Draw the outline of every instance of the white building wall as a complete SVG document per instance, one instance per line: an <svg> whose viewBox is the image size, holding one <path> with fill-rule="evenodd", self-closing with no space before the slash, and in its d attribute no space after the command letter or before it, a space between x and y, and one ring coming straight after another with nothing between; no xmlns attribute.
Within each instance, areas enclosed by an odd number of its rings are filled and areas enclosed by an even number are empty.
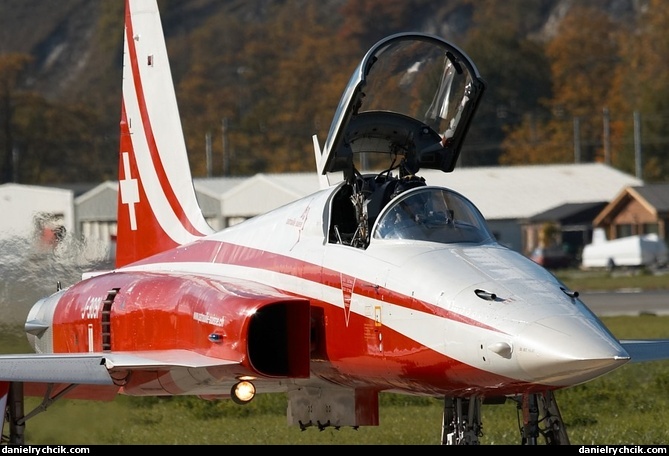
<svg viewBox="0 0 669 456"><path fill-rule="evenodd" d="M14 184L2 184L0 190L0 240L15 236L27 237L36 235L44 221L52 221L56 224L63 225L68 232L74 231L74 213L73 194L71 190Z"/></svg>

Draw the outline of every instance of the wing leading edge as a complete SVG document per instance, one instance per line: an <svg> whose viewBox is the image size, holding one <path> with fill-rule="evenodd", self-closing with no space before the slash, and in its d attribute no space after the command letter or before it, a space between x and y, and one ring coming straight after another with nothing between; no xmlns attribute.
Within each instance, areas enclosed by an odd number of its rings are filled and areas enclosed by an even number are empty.
<svg viewBox="0 0 669 456"><path fill-rule="evenodd" d="M15 355L3 355L0 359L0 381L33 382L93 384L100 385L112 385L113 381L105 365L104 356L100 354L19 354Z"/></svg>

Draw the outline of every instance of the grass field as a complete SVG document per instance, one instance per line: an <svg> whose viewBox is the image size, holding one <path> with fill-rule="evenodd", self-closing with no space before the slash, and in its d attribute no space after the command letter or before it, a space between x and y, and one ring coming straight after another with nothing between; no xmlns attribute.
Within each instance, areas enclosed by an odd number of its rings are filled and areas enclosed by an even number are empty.
<svg viewBox="0 0 669 456"><path fill-rule="evenodd" d="M669 269L665 269L654 271L646 269L620 269L610 272L603 270L598 270L584 271L576 269L566 269L554 271L555 275L571 288L574 290L610 290L630 288L635 288L648 290L665 289L669 289Z"/></svg>
<svg viewBox="0 0 669 456"><path fill-rule="evenodd" d="M440 400L385 394L381 395L380 426L371 427L317 430L313 427L304 431L288 425L285 417L287 402L282 394L260 396L247 406L239 406L229 401L211 402L193 398L136 398L121 396L110 402L97 402L66 400L57 401L45 411L27 422L26 443L33 444L311 444L417 444L424 445L439 444L442 406ZM570 389L558 391L556 395L572 444L665 444L669 441L669 375L669 363L629 364L604 377ZM504 405L483 405L483 444L520 444L520 436L516 406L510 401ZM602 320L620 338L669 338L669 317L644 316L635 317L610 317ZM20 328L3 328L0 332L0 352L24 352L29 349ZM29 397L26 412L36 406L36 400Z"/></svg>

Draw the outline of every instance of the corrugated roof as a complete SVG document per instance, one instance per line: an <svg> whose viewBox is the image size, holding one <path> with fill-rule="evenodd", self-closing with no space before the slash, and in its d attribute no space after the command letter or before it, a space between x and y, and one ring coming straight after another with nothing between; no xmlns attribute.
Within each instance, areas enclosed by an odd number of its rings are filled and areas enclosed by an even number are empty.
<svg viewBox="0 0 669 456"><path fill-rule="evenodd" d="M278 185L285 188L298 195L306 196L319 190L319 186L318 175L315 173L286 173L284 174L263 174L264 177Z"/></svg>
<svg viewBox="0 0 669 456"><path fill-rule="evenodd" d="M604 164L589 163L585 164L561 164L457 168L449 174L434 170L421 171L417 174L426 178L428 184L447 187L459 192L474 202L488 220L525 219L550 209L566 204L611 201L626 187L643 185L642 180ZM200 189L204 186L221 195L233 191L239 196L248 196L247 205L253 205L253 200L262 189L255 188L246 192L239 185L251 180L256 186L263 182L270 183L272 187L280 187L297 197L309 195L319 189L316 173L290 173L285 174L262 174L250 177L195 179Z"/></svg>
<svg viewBox="0 0 669 456"><path fill-rule="evenodd" d="M638 187L645 197L657 207L669 208L669 184L656 184L644 186L641 180L603 164L566 164L457 168L451 173L429 170L420 173L430 185L444 186L460 192L474 202L488 220L526 219L541 213L567 204L594 203L613 200L625 187ZM269 204L284 204L286 199L297 199L319 190L318 175L311 173L261 174L248 177L195 178L194 183L197 190L219 198L232 195L245 205L250 215L264 212ZM268 192L273 192L277 198L267 198ZM285 189L285 192L277 192L277 188Z"/></svg>
<svg viewBox="0 0 669 456"><path fill-rule="evenodd" d="M194 186L197 191L202 191L213 196L215 195L219 197L234 187L248 180L251 177L235 177L198 178L194 178L193 181Z"/></svg>
<svg viewBox="0 0 669 456"><path fill-rule="evenodd" d="M485 217L490 220L503 219L524 219L561 205L569 203L582 203L610 201L625 187L644 185L640 179L617 170L607 165L598 163L587 164L566 164L457 168L451 173L429 172L419 173L427 179L429 184L442 185L462 193L476 204Z"/></svg>
<svg viewBox="0 0 669 456"><path fill-rule="evenodd" d="M80 196L90 191L99 184L93 183L88 182L86 183L63 183L53 184L52 188L58 188L72 191L75 198L76 197Z"/></svg>
<svg viewBox="0 0 669 456"><path fill-rule="evenodd" d="M80 205L85 202L89 200L97 198L100 194L110 190L115 192L118 191L118 181L106 181L102 183L77 196L75 199L75 204Z"/></svg>

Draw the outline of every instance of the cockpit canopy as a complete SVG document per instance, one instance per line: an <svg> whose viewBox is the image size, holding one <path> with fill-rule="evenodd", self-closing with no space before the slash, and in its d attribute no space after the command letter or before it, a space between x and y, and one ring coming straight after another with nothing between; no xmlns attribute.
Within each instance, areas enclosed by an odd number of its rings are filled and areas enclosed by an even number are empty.
<svg viewBox="0 0 669 456"><path fill-rule="evenodd" d="M480 213L473 204L457 193L441 188L427 187L424 179L416 173L423 168L450 172L454 170L463 142L485 87L476 67L467 55L455 46L435 36L417 33L400 33L382 40L370 49L354 72L339 103L322 153L315 141L318 172L328 177L320 182L332 185L329 173L342 172L344 182L333 192L328 242L365 249L376 239L409 239L448 243L479 243L493 240ZM422 200L421 213L413 214L409 208L414 200Z"/></svg>
<svg viewBox="0 0 669 456"><path fill-rule="evenodd" d="M461 243L472 243L479 244L496 242L483 216L473 203L461 194L447 188L427 186L424 180L417 176L411 176L400 179L383 175L363 175L353 184L342 181L332 196L330 210L328 242L366 249L373 242L391 239L434 242L446 244Z"/></svg>
<svg viewBox="0 0 669 456"><path fill-rule="evenodd" d="M485 86L475 66L468 56L452 44L431 35L405 33L391 36L379 42L369 51L353 74L337 108L320 160L319 171L323 174L340 171L349 177L354 169L389 169L395 161L402 161L407 174L414 174L422 168L438 169L448 173L454 169L466 133Z"/></svg>
<svg viewBox="0 0 669 456"><path fill-rule="evenodd" d="M373 229L372 235L373 239L399 239L447 243L474 243L493 242L493 238L483 217L475 206L468 200L458 193L448 189L436 187L419 187L407 191L392 199L380 214Z"/></svg>

